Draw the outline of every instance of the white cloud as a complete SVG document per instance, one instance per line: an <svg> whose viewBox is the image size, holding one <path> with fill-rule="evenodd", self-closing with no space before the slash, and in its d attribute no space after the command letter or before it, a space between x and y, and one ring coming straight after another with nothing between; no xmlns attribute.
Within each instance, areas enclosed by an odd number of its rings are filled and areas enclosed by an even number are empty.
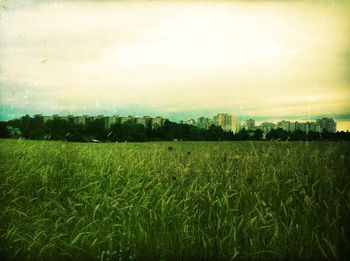
<svg viewBox="0 0 350 261"><path fill-rule="evenodd" d="M347 50L347 21L341 6L319 5L294 2L286 4L276 2L266 3L218 3L214 2L200 3L175 3L144 2L138 3L88 2L61 2L57 3L35 5L2 14L0 59L1 95L1 104L41 108L44 113L47 108L72 111L87 108L118 108L135 106L153 108L161 112L213 110L214 114L217 110L256 115L272 115L314 113L349 113L349 84L346 80L347 71L344 67L346 60L343 55Z"/></svg>

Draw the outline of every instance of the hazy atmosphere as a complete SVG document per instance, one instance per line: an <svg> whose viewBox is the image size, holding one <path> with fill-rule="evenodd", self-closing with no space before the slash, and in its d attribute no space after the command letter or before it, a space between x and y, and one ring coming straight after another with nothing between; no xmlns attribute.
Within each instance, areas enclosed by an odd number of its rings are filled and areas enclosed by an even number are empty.
<svg viewBox="0 0 350 261"><path fill-rule="evenodd" d="M0 120L7 120L27 114L82 114L161 115L172 120L187 119L202 116L211 116L219 112L226 112L238 115L240 120L251 116L257 120L274 119L313 119L320 116L329 116L336 119L340 130L350 129L350 42L350 5L339 1L204 1L198 2L158 1L6 1L2 1L0 27Z"/></svg>
<svg viewBox="0 0 350 261"><path fill-rule="evenodd" d="M0 260L149 261L182 260L200 261L267 260L350 260L350 175L350 0L163 0L0 0Z"/></svg>

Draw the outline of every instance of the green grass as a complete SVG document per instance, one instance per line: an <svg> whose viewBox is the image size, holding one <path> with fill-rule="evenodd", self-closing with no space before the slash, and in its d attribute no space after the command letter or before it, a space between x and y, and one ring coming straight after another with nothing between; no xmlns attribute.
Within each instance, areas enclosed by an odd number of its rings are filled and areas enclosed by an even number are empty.
<svg viewBox="0 0 350 261"><path fill-rule="evenodd" d="M293 260L308 259L345 260L349 243L350 198L349 194L350 174L350 143L314 142L182 142L95 144L17 140L0 140L0 225L1 253L4 259L31 260L235 260Z"/></svg>

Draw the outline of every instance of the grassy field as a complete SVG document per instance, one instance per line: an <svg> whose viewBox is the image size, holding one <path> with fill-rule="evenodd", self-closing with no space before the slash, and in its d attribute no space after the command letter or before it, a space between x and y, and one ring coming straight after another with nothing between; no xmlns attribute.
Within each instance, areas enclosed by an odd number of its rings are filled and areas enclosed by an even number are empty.
<svg viewBox="0 0 350 261"><path fill-rule="evenodd" d="M120 143L96 144L17 140L0 140L0 232L2 257L7 260L192 260L291 260L310 259L343 260L347 259L346 250L350 249L348 234L350 234L350 144L326 142L200 142Z"/></svg>

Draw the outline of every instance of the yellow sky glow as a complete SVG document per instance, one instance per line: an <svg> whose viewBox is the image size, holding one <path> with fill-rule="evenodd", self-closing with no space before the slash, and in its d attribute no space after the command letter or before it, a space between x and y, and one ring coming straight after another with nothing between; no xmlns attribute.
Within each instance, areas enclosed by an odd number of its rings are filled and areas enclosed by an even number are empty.
<svg viewBox="0 0 350 261"><path fill-rule="evenodd" d="M0 63L0 81L1 87L0 106L18 107L21 111L30 110L81 113L85 111L115 111L138 107L137 114L154 112L171 117L175 113L191 113L195 114L224 111L244 116L276 117L286 115L303 117L317 115L350 115L349 44L349 4L293 1L181 2L105 2L101 1L73 2L43 2L22 7L18 5L2 13Z"/></svg>

